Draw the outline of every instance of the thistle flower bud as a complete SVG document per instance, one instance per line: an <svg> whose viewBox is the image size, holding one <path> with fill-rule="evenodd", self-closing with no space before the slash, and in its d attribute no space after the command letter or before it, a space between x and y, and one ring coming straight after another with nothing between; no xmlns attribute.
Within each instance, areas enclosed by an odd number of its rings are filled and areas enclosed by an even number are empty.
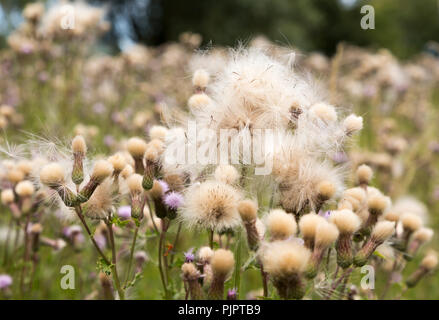
<svg viewBox="0 0 439 320"><path fill-rule="evenodd" d="M364 187L368 185L369 185L370 182L373 176L373 172L371 168L368 166L364 164L358 167L356 173L357 180L359 184L359 185Z"/></svg>
<svg viewBox="0 0 439 320"><path fill-rule="evenodd" d="M214 254L214 252L210 247L206 246L199 248L197 255L199 263L203 264L210 263L212 258Z"/></svg>
<svg viewBox="0 0 439 320"><path fill-rule="evenodd" d="M337 262L340 267L345 268L349 267L352 263L353 258L352 249L352 236L359 228L361 224L361 219L350 210L340 210L332 213L330 217L330 221L335 224L339 231L339 236L336 244L337 258Z"/></svg>
<svg viewBox="0 0 439 320"><path fill-rule="evenodd" d="M373 227L372 233L370 237L363 246L359 252L355 255L354 260L354 264L357 266L361 266L365 265L367 261L372 254L376 249L381 244L390 237L392 236L395 231L395 223L388 221L380 221Z"/></svg>
<svg viewBox="0 0 439 320"><path fill-rule="evenodd" d="M158 171L158 162L159 156L156 148L152 146L149 146L145 152L145 168L143 178L142 185L145 190L150 190L153 186L154 177L157 175Z"/></svg>
<svg viewBox="0 0 439 320"><path fill-rule="evenodd" d="M346 135L350 136L355 133L359 131L363 128L363 119L361 116L357 116L354 114L350 115L344 119L343 123L343 127L346 134Z"/></svg>
<svg viewBox="0 0 439 320"><path fill-rule="evenodd" d="M311 106L310 111L311 115L322 120L323 121L327 123L335 122L337 119L337 114L334 107L331 105L321 102L315 104Z"/></svg>
<svg viewBox="0 0 439 320"><path fill-rule="evenodd" d="M24 172L16 167L12 168L7 172L7 178L12 184L16 184L23 180L25 177L25 176Z"/></svg>
<svg viewBox="0 0 439 320"><path fill-rule="evenodd" d="M166 208L163 203L162 198L164 195L166 190L165 189L164 182L161 183L160 181L154 179L153 186L149 191L149 194L152 198L154 202L155 210L155 212L158 218L162 219L166 217L167 216L167 212Z"/></svg>
<svg viewBox="0 0 439 320"><path fill-rule="evenodd" d="M139 174L143 174L144 172L143 158L148 145L146 143L143 139L137 137L133 137L128 140L127 145L127 149L133 158L135 162L135 172Z"/></svg>
<svg viewBox="0 0 439 320"><path fill-rule="evenodd" d="M385 220L393 222L398 222L399 218L399 213L396 211L391 210L386 212L385 211L384 218Z"/></svg>
<svg viewBox="0 0 439 320"><path fill-rule="evenodd" d="M235 260L233 254L230 250L219 249L215 251L211 261L211 264L213 275L212 283L211 284L208 295L209 299L213 299L218 300L224 299L224 284L233 269L235 264Z"/></svg>
<svg viewBox="0 0 439 320"><path fill-rule="evenodd" d="M258 207L256 203L251 200L247 199L239 202L238 207L238 211L240 215L246 230L247 237L247 241L248 245L251 250L256 250L259 244L260 238L256 227L256 223Z"/></svg>
<svg viewBox="0 0 439 320"><path fill-rule="evenodd" d="M65 186L65 172L63 167L58 163L49 163L42 168L40 172L40 181L44 184L58 192L59 196L68 207L73 207L79 202L76 196L69 188Z"/></svg>
<svg viewBox="0 0 439 320"><path fill-rule="evenodd" d="M309 260L311 253L305 246L293 241L276 241L264 244L259 251L259 256L266 272L268 273L281 298L286 299L301 299L305 293L305 282L303 278L303 273L305 270Z"/></svg>
<svg viewBox="0 0 439 320"><path fill-rule="evenodd" d="M89 181L82 189L79 193L78 197L79 201L84 202L88 201L98 186L108 177L113 173L113 166L108 161L104 160L98 160L95 164Z"/></svg>
<svg viewBox="0 0 439 320"><path fill-rule="evenodd" d="M144 204L142 182L142 177L138 174L132 174L127 180L127 184L130 192L131 204L131 217L140 220L143 218L143 208Z"/></svg>
<svg viewBox="0 0 439 320"><path fill-rule="evenodd" d="M125 157L120 153L116 153L108 158L108 162L112 165L114 170L113 173L114 176L119 176L119 175L125 168L127 164L126 161Z"/></svg>
<svg viewBox="0 0 439 320"><path fill-rule="evenodd" d="M14 202L14 197L15 199L14 193L12 189L5 189L1 191L1 200L2 204L6 206Z"/></svg>
<svg viewBox="0 0 439 320"><path fill-rule="evenodd" d="M72 141L72 148L74 160L72 174L72 178L73 182L77 185L80 185L84 179L83 162L86 152L87 147L84 139L82 136L78 135Z"/></svg>
<svg viewBox="0 0 439 320"><path fill-rule="evenodd" d="M400 220L403 228L403 233L401 239L401 241L397 244L397 248L402 251L405 252L407 249L408 244L411 236L414 232L421 228L423 223L421 218L417 215L413 213L407 213L403 214Z"/></svg>
<svg viewBox="0 0 439 320"><path fill-rule="evenodd" d="M195 87L196 91L204 91L206 87L208 84L210 77L209 73L205 70L203 69L199 69L194 72L192 80L193 86Z"/></svg>
<svg viewBox="0 0 439 320"><path fill-rule="evenodd" d="M234 185L238 180L240 176L240 175L234 166L230 165L219 165L216 169L214 175L216 180L224 183Z"/></svg>
<svg viewBox="0 0 439 320"><path fill-rule="evenodd" d="M188 101L188 105L192 112L196 112L197 110L201 110L210 103L211 100L210 99L205 93L198 93L191 96Z"/></svg>
<svg viewBox="0 0 439 320"><path fill-rule="evenodd" d="M65 183L65 174L64 170L60 164L56 163L51 163L43 167L40 173L40 179L42 183L50 187L58 187L64 183Z"/></svg>
<svg viewBox="0 0 439 320"><path fill-rule="evenodd" d="M317 226L315 236L315 245L307 267L306 274L307 278L313 279L317 274L321 261L326 250L333 242L335 242L339 235L339 231L335 225L326 221L320 221Z"/></svg>
<svg viewBox="0 0 439 320"><path fill-rule="evenodd" d="M325 202L333 197L336 191L334 184L331 182L326 180L322 180L317 186L318 196L318 198L316 202L316 212L319 212L321 208Z"/></svg>
<svg viewBox="0 0 439 320"><path fill-rule="evenodd" d="M166 127L162 126L153 126L149 131L149 135L151 139L157 139L165 142L166 136L168 134L168 130Z"/></svg>
<svg viewBox="0 0 439 320"><path fill-rule="evenodd" d="M130 165L126 165L124 169L122 170L120 175L121 175L122 178L126 179L134 173L134 170L132 166Z"/></svg>
<svg viewBox="0 0 439 320"><path fill-rule="evenodd" d="M407 278L406 283L409 288L415 287L419 281L437 267L438 261L437 253L433 251L431 251L425 256L421 262L421 263L417 270L415 271Z"/></svg>
<svg viewBox="0 0 439 320"><path fill-rule="evenodd" d="M204 294L202 289L198 280L200 278L200 274L193 263L184 263L181 268L182 272L183 280L188 284L188 288L191 300L199 300L204 299Z"/></svg>
<svg viewBox="0 0 439 320"><path fill-rule="evenodd" d="M15 190L16 194L20 197L22 198L26 198L30 197L34 194L35 190L35 188L31 181L25 180L23 180L16 185Z"/></svg>
<svg viewBox="0 0 439 320"><path fill-rule="evenodd" d="M29 176L31 173L33 169L33 165L32 161L26 160L22 160L18 162L17 167L18 169L24 173L25 177Z"/></svg>
<svg viewBox="0 0 439 320"><path fill-rule="evenodd" d="M326 220L322 217L314 213L310 213L301 217L301 218L299 222L299 228L302 235L304 239L305 245L305 246L311 250L314 248L314 243L316 230L317 226L321 221L325 221Z"/></svg>
<svg viewBox="0 0 439 320"><path fill-rule="evenodd" d="M279 240L285 240L292 236L296 235L297 229L297 224L293 215L287 214L284 210L280 209L275 209L270 211L266 218L266 222L267 228L271 236L272 241ZM302 219L305 217L303 215Z"/></svg>
<svg viewBox="0 0 439 320"><path fill-rule="evenodd" d="M379 193L368 198L368 204L369 212L368 219L363 230L364 234L368 235L373 227L377 222L379 218L387 207L389 202L387 198Z"/></svg>
<svg viewBox="0 0 439 320"><path fill-rule="evenodd" d="M421 246L422 245L432 240L434 233L433 229L422 227L413 233L411 242L409 244L407 251L408 254L404 256L407 260L411 260L411 259L416 253Z"/></svg>

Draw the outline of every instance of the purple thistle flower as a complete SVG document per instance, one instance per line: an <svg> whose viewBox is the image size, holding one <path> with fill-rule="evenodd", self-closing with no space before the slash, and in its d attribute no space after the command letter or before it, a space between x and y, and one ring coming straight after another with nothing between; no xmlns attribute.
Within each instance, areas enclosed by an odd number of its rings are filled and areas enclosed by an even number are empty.
<svg viewBox="0 0 439 320"><path fill-rule="evenodd" d="M101 250L105 249L106 243L106 237L102 234L96 234L94 237L95 240L97 244Z"/></svg>
<svg viewBox="0 0 439 320"><path fill-rule="evenodd" d="M169 207L171 209L176 210L180 207L181 207L184 201L184 200L183 196L179 193L175 192L171 192L164 196L164 202L168 208Z"/></svg>
<svg viewBox="0 0 439 320"><path fill-rule="evenodd" d="M195 256L193 252L193 250L195 249L191 248L186 252L184 254L186 264L187 263L193 262L195 260Z"/></svg>
<svg viewBox="0 0 439 320"><path fill-rule="evenodd" d="M229 289L227 293L227 300L237 300L237 289L235 288L231 288L233 289Z"/></svg>
<svg viewBox="0 0 439 320"><path fill-rule="evenodd" d="M0 289L4 289L10 286L12 283L13 282L12 277L6 274L1 274L0 277Z"/></svg>
<svg viewBox="0 0 439 320"><path fill-rule="evenodd" d="M131 218L131 207L129 206L121 206L120 208L119 206L117 213L119 217L123 220L126 220Z"/></svg>
<svg viewBox="0 0 439 320"><path fill-rule="evenodd" d="M319 213L319 217L320 216L324 217L325 219L329 219L329 218L331 215L331 211L327 210L329 211L319 211L318 215Z"/></svg>
<svg viewBox="0 0 439 320"><path fill-rule="evenodd" d="M167 183L166 182L162 180L158 180L158 181L160 184L162 188L163 192L163 194L165 194L169 191L169 187Z"/></svg>

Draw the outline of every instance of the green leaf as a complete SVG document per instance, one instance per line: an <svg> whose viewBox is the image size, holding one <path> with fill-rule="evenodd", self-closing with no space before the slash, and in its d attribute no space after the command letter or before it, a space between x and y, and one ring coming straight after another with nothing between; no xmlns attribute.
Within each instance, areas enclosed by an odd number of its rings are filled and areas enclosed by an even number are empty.
<svg viewBox="0 0 439 320"><path fill-rule="evenodd" d="M111 262L110 264L106 263L104 259L103 258L99 258L99 259L97 262L97 270L104 273L108 276L112 275L111 274L111 270L114 265Z"/></svg>

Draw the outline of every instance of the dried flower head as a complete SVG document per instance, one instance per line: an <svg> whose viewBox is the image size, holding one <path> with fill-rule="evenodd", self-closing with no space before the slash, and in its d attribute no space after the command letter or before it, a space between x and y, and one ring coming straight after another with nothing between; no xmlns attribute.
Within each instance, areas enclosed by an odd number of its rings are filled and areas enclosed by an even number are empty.
<svg viewBox="0 0 439 320"><path fill-rule="evenodd" d="M216 169L214 175L216 180L224 183L231 184L235 184L238 180L240 176L237 170L234 166L230 165L219 165Z"/></svg>
<svg viewBox="0 0 439 320"><path fill-rule="evenodd" d="M230 185L221 182L213 181L207 181L197 185L195 185L188 189L185 195L185 204L182 211L182 219L190 226L197 226L208 229L220 231L237 227L240 223L241 219L238 210L238 205L241 197L238 191Z"/></svg>
<svg viewBox="0 0 439 320"><path fill-rule="evenodd" d="M266 225L269 232L273 240L285 240L292 236L296 234L297 230L297 224L293 215L287 214L284 210L280 209L274 209L269 212L265 219Z"/></svg>

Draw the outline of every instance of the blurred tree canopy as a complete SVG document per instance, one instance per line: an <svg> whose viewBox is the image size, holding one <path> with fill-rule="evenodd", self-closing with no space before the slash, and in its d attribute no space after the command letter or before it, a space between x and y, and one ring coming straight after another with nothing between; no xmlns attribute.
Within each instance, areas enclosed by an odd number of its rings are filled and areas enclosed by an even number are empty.
<svg viewBox="0 0 439 320"><path fill-rule="evenodd" d="M109 8L108 17L112 22L112 30L103 40L117 51L127 41L137 41L152 45L157 45L170 40L175 40L184 30L199 33L203 36L203 44L224 45L235 45L238 40L245 41L261 34L280 44L295 46L305 50L317 50L331 55L340 41L344 41L353 44L375 48L386 47L400 57L405 58L417 53L431 40L439 41L439 0L273 0L117 0L88 0L94 4L106 4ZM361 7L368 4L375 8L375 30L361 30L360 21L363 16L360 12ZM2 0L3 10L7 13L2 15L8 17L8 11L22 7L28 0ZM46 0L50 4L55 0Z"/></svg>

